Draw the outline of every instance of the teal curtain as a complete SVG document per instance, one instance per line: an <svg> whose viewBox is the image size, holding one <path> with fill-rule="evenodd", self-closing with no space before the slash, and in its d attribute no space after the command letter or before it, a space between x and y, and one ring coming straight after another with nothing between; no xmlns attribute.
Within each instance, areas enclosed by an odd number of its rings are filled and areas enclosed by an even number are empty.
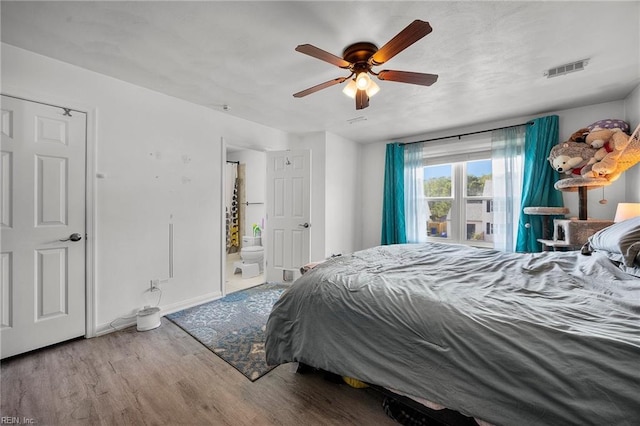
<svg viewBox="0 0 640 426"><path fill-rule="evenodd" d="M382 232L381 243L382 245L406 243L405 216L404 185L404 147L398 143L393 143L386 146L384 186L382 221Z"/></svg>
<svg viewBox="0 0 640 426"><path fill-rule="evenodd" d="M551 149L558 141L558 127L559 117L554 115L534 119L532 124L527 127L525 139L525 150L524 171L521 208L516 247L516 252L542 252L541 245L537 240L543 236L543 227L542 216L536 215L526 215L522 210L527 207L564 207L562 193L553 186L560 176L549 164L547 158Z"/></svg>
<svg viewBox="0 0 640 426"><path fill-rule="evenodd" d="M524 160L524 150L526 129L525 125L492 131L492 174L493 196L493 217L494 233L493 237L494 249L502 251L514 252L516 247L516 241L521 209L521 192L523 184Z"/></svg>

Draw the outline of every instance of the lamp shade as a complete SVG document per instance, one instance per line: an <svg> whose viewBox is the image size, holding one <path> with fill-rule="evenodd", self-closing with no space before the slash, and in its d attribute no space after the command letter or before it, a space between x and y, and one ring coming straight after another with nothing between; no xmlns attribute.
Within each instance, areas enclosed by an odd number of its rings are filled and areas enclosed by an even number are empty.
<svg viewBox="0 0 640 426"><path fill-rule="evenodd" d="M355 82L356 80L356 85L359 90L364 90L368 88L371 82L371 80L367 72L360 72L356 77Z"/></svg>
<svg viewBox="0 0 640 426"><path fill-rule="evenodd" d="M614 222L619 222L635 217L640 216L640 203L619 203L617 206Z"/></svg>
<svg viewBox="0 0 640 426"><path fill-rule="evenodd" d="M370 84L369 85L366 89L367 96L372 97L377 93L379 92L380 88L373 80L370 80Z"/></svg>
<svg viewBox="0 0 640 426"><path fill-rule="evenodd" d="M353 79L349 81L349 82L343 89L343 93L351 98L355 98L356 93L358 89L356 85L355 79L354 81Z"/></svg>

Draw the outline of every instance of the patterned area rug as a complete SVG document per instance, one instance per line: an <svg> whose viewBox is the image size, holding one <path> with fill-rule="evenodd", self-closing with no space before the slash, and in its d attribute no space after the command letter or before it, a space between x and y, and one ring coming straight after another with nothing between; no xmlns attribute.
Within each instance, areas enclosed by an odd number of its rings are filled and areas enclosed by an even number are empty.
<svg viewBox="0 0 640 426"><path fill-rule="evenodd" d="M166 316L170 320L176 324L252 381L256 380L276 367L266 365L264 347L266 322L273 306L283 292L289 286L275 283L267 283L252 288L232 293L221 299L186 309Z"/></svg>

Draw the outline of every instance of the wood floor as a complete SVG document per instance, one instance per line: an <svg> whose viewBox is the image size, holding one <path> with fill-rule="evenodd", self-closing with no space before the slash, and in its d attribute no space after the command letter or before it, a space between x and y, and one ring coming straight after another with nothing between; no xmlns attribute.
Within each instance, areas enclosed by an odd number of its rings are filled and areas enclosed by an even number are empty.
<svg viewBox="0 0 640 426"><path fill-rule="evenodd" d="M1 390L0 421L7 423L6 416L18 418L22 424L31 423L39 425L260 425L398 425L385 415L381 406L382 396L370 389L357 389L327 381L319 374L295 374L293 365L281 365L255 382L251 382L225 362L172 323L163 318L161 327L151 331L137 332L134 327L97 338L75 340L1 361Z"/></svg>

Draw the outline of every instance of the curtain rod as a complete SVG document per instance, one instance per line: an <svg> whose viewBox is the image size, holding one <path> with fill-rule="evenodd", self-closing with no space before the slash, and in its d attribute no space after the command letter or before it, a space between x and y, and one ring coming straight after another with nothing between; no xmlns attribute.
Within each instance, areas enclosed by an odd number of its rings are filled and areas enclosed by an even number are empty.
<svg viewBox="0 0 640 426"><path fill-rule="evenodd" d="M428 142L446 139L452 138L456 138L461 139L461 137L466 136L477 134L484 133L505 129L523 126L528 125L532 125L534 121L528 121L528 122L520 124L501 127L486 130L482 130L473 132L465 133L456 135L446 136L424 140L416 141L412 142L400 143L401 146L411 144Z"/></svg>
<svg viewBox="0 0 640 426"><path fill-rule="evenodd" d="M228 163L237 164L239 165L240 163L240 161L233 161L227 160L226 162Z"/></svg>

